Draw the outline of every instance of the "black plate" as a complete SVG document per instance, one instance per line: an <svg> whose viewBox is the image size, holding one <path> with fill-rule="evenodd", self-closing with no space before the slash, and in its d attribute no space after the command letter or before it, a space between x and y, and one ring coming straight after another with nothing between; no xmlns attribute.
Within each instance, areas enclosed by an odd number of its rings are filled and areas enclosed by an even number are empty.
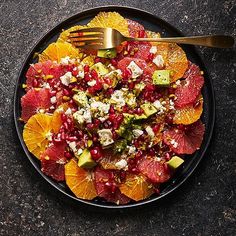
<svg viewBox="0 0 236 236"><path fill-rule="evenodd" d="M62 30L77 24L85 24L101 11L114 11L118 12L125 17L140 22L147 29L158 32L161 32L163 36L184 36L181 32L166 22L155 16L147 12L137 9L125 7L113 6L108 6L106 7L101 7L88 10L77 14L60 23L42 37L31 51L24 62L19 74L15 91L14 104L14 117L17 133L23 148L29 160L42 177L58 190L65 195L79 203L83 203L98 207L109 208L125 208L143 205L160 199L170 193L178 187L187 179L197 166L204 154L209 144L213 130L215 118L215 103L212 83L206 71L206 69L201 59L193 46L183 46L184 49L189 59L198 64L205 73L205 84L202 91L204 99L204 111L202 117L203 122L205 123L206 129L204 139L200 149L193 155L189 158L187 158L184 164L175 174L173 178L162 186L162 190L160 196L152 196L148 199L136 203L132 203L122 206L118 206L99 200L87 201L76 198L70 190L64 184L58 183L43 174L40 170L40 162L30 153L25 145L22 137L23 125L19 120L21 112L20 98L24 95L24 91L21 86L25 81L25 75L30 63L34 63L36 62L33 58L34 52L42 52L51 42L55 41Z"/></svg>

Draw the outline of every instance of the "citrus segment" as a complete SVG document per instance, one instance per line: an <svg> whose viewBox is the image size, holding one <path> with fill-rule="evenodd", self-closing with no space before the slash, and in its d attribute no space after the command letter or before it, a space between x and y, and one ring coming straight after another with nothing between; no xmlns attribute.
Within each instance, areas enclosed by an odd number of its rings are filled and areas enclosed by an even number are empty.
<svg viewBox="0 0 236 236"><path fill-rule="evenodd" d="M64 181L65 179L65 175L64 164L65 166L67 160L64 155L65 149L67 145L66 142L64 142L62 143L52 144L52 146L48 147L42 154L40 157L41 161L41 168L42 172L49 176L58 181Z"/></svg>
<svg viewBox="0 0 236 236"><path fill-rule="evenodd" d="M95 188L93 179L92 172L89 171L82 168L78 167L77 162L73 159L71 159L65 166L65 177L66 183L70 189L75 195L77 197L83 199L90 200L94 199L97 195Z"/></svg>
<svg viewBox="0 0 236 236"><path fill-rule="evenodd" d="M52 116L44 114L35 114L28 120L24 127L23 134L23 138L26 145L29 151L35 155L39 160L40 158L40 154L45 151L51 137L52 123Z"/></svg>
<svg viewBox="0 0 236 236"><path fill-rule="evenodd" d="M95 27L112 28L117 30L121 33L126 36L129 36L128 25L127 20L120 15L119 13L113 12L101 12L91 20L87 25L89 27Z"/></svg>
<svg viewBox="0 0 236 236"><path fill-rule="evenodd" d="M34 89L30 89L21 99L22 113L21 117L24 122L28 122L26 121L33 115L37 113L42 111L43 112L51 106L50 99L50 94L49 89L42 89L38 90Z"/></svg>
<svg viewBox="0 0 236 236"><path fill-rule="evenodd" d="M149 183L143 175L140 175L128 174L126 178L126 181L119 186L121 193L122 193L128 197L136 201L139 201L147 198L153 194L154 192L152 184Z"/></svg>
<svg viewBox="0 0 236 236"><path fill-rule="evenodd" d="M39 56L39 62L43 62L48 60L55 61L59 63L61 60L61 58L64 58L68 56L72 58L80 57L79 56L79 50L73 47L72 44L64 42L54 42L56 43L51 43Z"/></svg>
<svg viewBox="0 0 236 236"><path fill-rule="evenodd" d="M177 127L173 127L167 130L163 133L163 139L166 144L171 148L171 150L177 154L193 154L196 150L200 148L203 139L203 135L205 130L205 127L199 119L198 121L190 125L179 128Z"/></svg>
<svg viewBox="0 0 236 236"><path fill-rule="evenodd" d="M128 26L129 36L132 37L146 37L146 33L144 27L139 23L135 21L128 19L127 18Z"/></svg>
<svg viewBox="0 0 236 236"><path fill-rule="evenodd" d="M181 108L177 108L175 111L175 114L173 118L173 123L175 124L179 124L188 125L193 123L197 121L200 117L203 111L203 100L204 99L200 98L196 105L189 105L185 107Z"/></svg>
<svg viewBox="0 0 236 236"><path fill-rule="evenodd" d="M138 165L138 168L140 172L153 182L156 183L163 183L169 180L171 176L168 167L165 167L165 165L159 161L156 160L152 157L148 157L146 158L141 160Z"/></svg>

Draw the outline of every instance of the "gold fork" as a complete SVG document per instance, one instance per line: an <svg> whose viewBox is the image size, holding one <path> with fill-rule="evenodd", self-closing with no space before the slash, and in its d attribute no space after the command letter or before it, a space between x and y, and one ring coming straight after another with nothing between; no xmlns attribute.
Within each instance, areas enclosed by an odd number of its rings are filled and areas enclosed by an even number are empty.
<svg viewBox="0 0 236 236"><path fill-rule="evenodd" d="M87 28L85 29L77 30L70 32L69 40L74 46L78 47L96 49L105 49L114 48L118 46L125 41L135 41L158 42L162 42L184 44L199 45L204 46L222 48L228 48L234 46L234 39L232 36L222 35L193 36L189 37L182 37L160 38L136 38L126 37L116 30L111 28Z"/></svg>

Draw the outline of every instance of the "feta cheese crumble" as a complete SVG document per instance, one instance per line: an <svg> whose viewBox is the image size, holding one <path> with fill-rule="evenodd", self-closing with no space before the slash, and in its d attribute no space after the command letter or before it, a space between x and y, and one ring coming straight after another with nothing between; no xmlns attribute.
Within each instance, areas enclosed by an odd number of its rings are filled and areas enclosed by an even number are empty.
<svg viewBox="0 0 236 236"><path fill-rule="evenodd" d="M55 101L57 101L56 96L54 96L50 98L50 102L53 104L57 102Z"/></svg>
<svg viewBox="0 0 236 236"><path fill-rule="evenodd" d="M73 114L73 118L80 124L83 124L84 122L87 123L91 123L92 121L91 113L89 109L85 109L83 108Z"/></svg>
<svg viewBox="0 0 236 236"><path fill-rule="evenodd" d="M124 159L119 160L121 161L116 162L115 166L119 169L123 169L127 167L127 161Z"/></svg>
<svg viewBox="0 0 236 236"><path fill-rule="evenodd" d="M121 107L125 105L124 92L121 90L115 90L111 97L111 102L117 104L115 105L121 106Z"/></svg>
<svg viewBox="0 0 236 236"><path fill-rule="evenodd" d="M156 46L152 46L149 51L149 52L154 54L157 53L157 47Z"/></svg>
<svg viewBox="0 0 236 236"><path fill-rule="evenodd" d="M139 129L135 129L132 131L135 138L137 138L143 134L143 131Z"/></svg>
<svg viewBox="0 0 236 236"><path fill-rule="evenodd" d="M61 75L60 79L63 85L64 84L66 86L68 86L70 82L70 79L73 77L71 72L69 72L65 73L62 77Z"/></svg>
<svg viewBox="0 0 236 236"><path fill-rule="evenodd" d="M83 150L81 148L77 149L76 146L76 142L74 141L72 142L68 142L68 144L70 148L73 152L74 154L79 156L80 155L82 154Z"/></svg>
<svg viewBox="0 0 236 236"><path fill-rule="evenodd" d="M128 152L128 154L132 154L135 153L136 149L134 146L127 146Z"/></svg>
<svg viewBox="0 0 236 236"><path fill-rule="evenodd" d="M90 86L94 86L96 84L96 80L92 80L86 83Z"/></svg>
<svg viewBox="0 0 236 236"><path fill-rule="evenodd" d="M96 115L100 116L104 116L104 115L109 113L110 105L111 104L107 104L99 101L96 101L92 99L90 99L91 105L90 103L90 108L91 112L95 114L96 117Z"/></svg>
<svg viewBox="0 0 236 236"><path fill-rule="evenodd" d="M68 108L65 113L67 115L71 115L72 113L72 112L71 108Z"/></svg>
<svg viewBox="0 0 236 236"><path fill-rule="evenodd" d="M178 144L175 140L171 140L171 142L170 142L173 146L175 148L179 147L178 146Z"/></svg>
<svg viewBox="0 0 236 236"><path fill-rule="evenodd" d="M132 74L131 77L135 79L136 78L143 74L143 70L133 61L131 61L129 65L126 67L131 70Z"/></svg>
<svg viewBox="0 0 236 236"><path fill-rule="evenodd" d="M65 56L67 57L61 58L60 63L60 64L64 65L68 65L70 61L70 57L69 56Z"/></svg>
<svg viewBox="0 0 236 236"><path fill-rule="evenodd" d="M113 143L114 143L114 141L112 137L112 133L110 129L102 129L98 131L99 139L99 140L102 145L103 146L107 146Z"/></svg>
<svg viewBox="0 0 236 236"><path fill-rule="evenodd" d="M153 63L157 65L159 67L163 67L164 65L164 60L162 56L161 55L157 55L153 60Z"/></svg>
<svg viewBox="0 0 236 236"><path fill-rule="evenodd" d="M152 128L149 126L147 126L145 130L146 130L146 131L150 137L151 138L153 139L155 137L155 133L154 133Z"/></svg>
<svg viewBox="0 0 236 236"><path fill-rule="evenodd" d="M158 113L159 115L164 113L164 112L166 109L166 107L162 106L166 104L166 103L164 100L162 103L158 100L156 100L153 104L158 111Z"/></svg>

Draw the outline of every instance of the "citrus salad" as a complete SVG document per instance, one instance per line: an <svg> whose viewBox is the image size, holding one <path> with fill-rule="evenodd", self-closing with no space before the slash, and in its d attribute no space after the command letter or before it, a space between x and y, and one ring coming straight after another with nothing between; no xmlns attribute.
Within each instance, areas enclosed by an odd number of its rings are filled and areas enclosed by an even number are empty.
<svg viewBox="0 0 236 236"><path fill-rule="evenodd" d="M140 201L146 199L154 194L160 194L162 184L171 179L175 172L184 162L185 158L192 158L184 154L193 154L201 145L205 128L200 119L203 109L203 99L201 92L204 82L203 73L198 66L188 60L184 51L177 44L140 42L125 42L115 49L103 50L88 50L75 48L70 42L68 37L71 31L88 27L110 27L116 29L126 36L160 38L160 34L146 30L137 22L124 18L116 12L101 12L86 25L81 26L77 25L62 32L57 41L52 43L38 55L38 62L30 65L26 74L26 82L22 85L26 92L21 99L22 114L20 119L24 122L23 139L28 149L40 162L42 172L56 181L64 181L77 198L88 200L101 198L105 201L117 204L127 204L131 201Z"/></svg>

